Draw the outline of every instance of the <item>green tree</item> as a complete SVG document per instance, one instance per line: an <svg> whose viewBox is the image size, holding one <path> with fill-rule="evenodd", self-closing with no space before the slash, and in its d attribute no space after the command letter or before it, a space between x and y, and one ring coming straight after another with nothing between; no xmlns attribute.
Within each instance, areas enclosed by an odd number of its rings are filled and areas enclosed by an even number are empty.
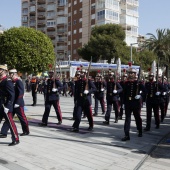
<svg viewBox="0 0 170 170"><path fill-rule="evenodd" d="M99 59L108 60L109 63L112 61L110 60L114 58L116 63L116 59L120 58L125 62L127 62L126 58L128 58L124 56L129 56L130 50L128 50L125 42L124 41L125 37L125 33L123 29L120 25L114 24L104 24L106 25L96 26L93 28L92 29L90 40L82 47L78 49L78 54L84 59L89 61L92 55L92 59L94 63L95 62L99 60Z"/></svg>
<svg viewBox="0 0 170 170"><path fill-rule="evenodd" d="M48 69L49 64L53 64L55 59L55 57L54 48L50 38L43 33L32 28L20 27L18 28L14 27L1 34L0 37L0 63L3 64L7 64L9 69L10 68L15 68L19 71L25 73L25 72L30 73L36 73L44 71Z"/></svg>

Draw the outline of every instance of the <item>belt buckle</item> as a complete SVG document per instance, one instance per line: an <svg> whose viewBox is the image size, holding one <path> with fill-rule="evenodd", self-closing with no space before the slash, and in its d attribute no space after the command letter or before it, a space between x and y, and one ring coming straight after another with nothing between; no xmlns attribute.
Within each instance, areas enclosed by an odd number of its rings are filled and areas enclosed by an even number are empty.
<svg viewBox="0 0 170 170"><path fill-rule="evenodd" d="M150 96L151 97L153 97L152 93Z"/></svg>
<svg viewBox="0 0 170 170"><path fill-rule="evenodd" d="M129 97L129 100L132 100L132 97Z"/></svg>
<svg viewBox="0 0 170 170"><path fill-rule="evenodd" d="M112 93L110 93L110 96L112 96Z"/></svg>
<svg viewBox="0 0 170 170"><path fill-rule="evenodd" d="M82 97L82 93L80 93L81 98Z"/></svg>
<svg viewBox="0 0 170 170"><path fill-rule="evenodd" d="M48 90L48 93L50 93L50 90Z"/></svg>

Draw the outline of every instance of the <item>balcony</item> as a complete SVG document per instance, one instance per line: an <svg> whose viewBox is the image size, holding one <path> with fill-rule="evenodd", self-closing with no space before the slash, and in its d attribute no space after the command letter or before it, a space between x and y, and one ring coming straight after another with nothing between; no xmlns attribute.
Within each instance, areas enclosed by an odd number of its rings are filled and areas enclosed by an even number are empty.
<svg viewBox="0 0 170 170"><path fill-rule="evenodd" d="M139 6L139 4L138 0L122 0L125 2L130 5L137 6Z"/></svg>
<svg viewBox="0 0 170 170"><path fill-rule="evenodd" d="M54 27L47 27L47 31L55 31L56 28Z"/></svg>
<svg viewBox="0 0 170 170"><path fill-rule="evenodd" d="M67 32L67 29L57 29L57 33L59 34L63 34L63 33Z"/></svg>
<svg viewBox="0 0 170 170"><path fill-rule="evenodd" d="M66 42L67 41L67 37L58 37L57 40L57 42Z"/></svg>
<svg viewBox="0 0 170 170"><path fill-rule="evenodd" d="M39 8L38 6L38 10L37 8L38 12L45 12L45 7L40 6Z"/></svg>
<svg viewBox="0 0 170 170"><path fill-rule="evenodd" d="M55 39L55 35L48 35L49 38L53 40Z"/></svg>
<svg viewBox="0 0 170 170"><path fill-rule="evenodd" d="M32 1L31 3L30 1L30 6L32 6L36 4L36 1Z"/></svg>
<svg viewBox="0 0 170 170"><path fill-rule="evenodd" d="M40 20L44 20L45 18L45 16L43 15L38 15L38 19Z"/></svg>
<svg viewBox="0 0 170 170"><path fill-rule="evenodd" d="M38 2L37 0L38 4L45 4L47 2L44 0L38 0Z"/></svg>
<svg viewBox="0 0 170 170"><path fill-rule="evenodd" d="M34 11L30 11L29 15L30 13L30 16L35 16L36 12Z"/></svg>
<svg viewBox="0 0 170 170"><path fill-rule="evenodd" d="M40 27L45 27L46 25L46 24L42 22L43 23L38 23L37 26Z"/></svg>
<svg viewBox="0 0 170 170"><path fill-rule="evenodd" d="M47 0L47 3L55 3L57 1L55 0Z"/></svg>
<svg viewBox="0 0 170 170"><path fill-rule="evenodd" d="M66 50L67 48L67 46L57 46L56 49L59 50Z"/></svg>

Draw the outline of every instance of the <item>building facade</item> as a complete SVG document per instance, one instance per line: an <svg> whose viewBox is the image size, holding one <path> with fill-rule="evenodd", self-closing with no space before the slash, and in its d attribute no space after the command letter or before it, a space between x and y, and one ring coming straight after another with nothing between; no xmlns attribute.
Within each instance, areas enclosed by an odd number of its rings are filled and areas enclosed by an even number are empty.
<svg viewBox="0 0 170 170"><path fill-rule="evenodd" d="M139 4L138 0L22 0L22 26L31 27L37 30L41 31L49 36L54 44L56 56L57 56L58 60L67 60L69 59L74 60L78 60L80 59L77 53L77 49L83 46L84 43L87 43L90 38L92 26L99 25L110 23L119 24L124 28L126 35L125 41L128 45L136 43L137 47L138 29L138 8Z"/></svg>

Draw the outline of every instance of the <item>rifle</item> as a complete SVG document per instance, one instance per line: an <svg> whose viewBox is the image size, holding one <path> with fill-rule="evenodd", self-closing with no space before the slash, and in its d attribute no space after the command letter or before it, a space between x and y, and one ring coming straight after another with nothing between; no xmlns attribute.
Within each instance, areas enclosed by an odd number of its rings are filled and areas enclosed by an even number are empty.
<svg viewBox="0 0 170 170"><path fill-rule="evenodd" d="M57 60L57 56L54 61L53 67L54 69L54 75L53 76L54 80L53 84L53 88L56 88L56 82L55 84L56 74L56 70Z"/></svg>
<svg viewBox="0 0 170 170"><path fill-rule="evenodd" d="M91 58L87 72L88 72L87 75L86 79L86 83L85 90L89 90L88 82L89 80L89 74L91 66L92 60L92 56Z"/></svg>
<svg viewBox="0 0 170 170"><path fill-rule="evenodd" d="M159 66L157 62L157 67L156 78L157 90L158 93L158 78L159 74L158 76L159 72Z"/></svg>
<svg viewBox="0 0 170 170"><path fill-rule="evenodd" d="M118 78L116 77L121 75L121 63L120 58L118 58L117 63L117 68L115 72L115 81L114 90L116 90L117 79Z"/></svg>

